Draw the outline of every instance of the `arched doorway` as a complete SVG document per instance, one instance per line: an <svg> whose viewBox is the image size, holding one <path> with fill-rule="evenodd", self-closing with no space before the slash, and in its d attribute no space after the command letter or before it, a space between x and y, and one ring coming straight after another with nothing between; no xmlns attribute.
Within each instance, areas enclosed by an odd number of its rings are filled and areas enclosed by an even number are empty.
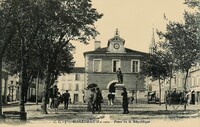
<svg viewBox="0 0 200 127"><path fill-rule="evenodd" d="M115 84L116 86L116 82L112 83L109 87L109 92L111 93L115 93L116 89Z"/></svg>

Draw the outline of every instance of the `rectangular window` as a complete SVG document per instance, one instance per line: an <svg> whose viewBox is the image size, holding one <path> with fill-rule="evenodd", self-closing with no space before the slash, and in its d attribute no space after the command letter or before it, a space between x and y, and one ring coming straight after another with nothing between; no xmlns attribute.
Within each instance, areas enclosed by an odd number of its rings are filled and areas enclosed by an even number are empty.
<svg viewBox="0 0 200 127"><path fill-rule="evenodd" d="M131 63L131 72L136 73L138 73L140 70L140 61L138 60L132 60Z"/></svg>
<svg viewBox="0 0 200 127"><path fill-rule="evenodd" d="M101 61L103 60L99 59L94 59L93 62L93 72L101 72Z"/></svg>
<svg viewBox="0 0 200 127"><path fill-rule="evenodd" d="M191 77L192 81L191 86L194 87L196 83L196 81L195 77Z"/></svg>
<svg viewBox="0 0 200 127"><path fill-rule="evenodd" d="M79 97L78 94L74 94L74 103L79 101Z"/></svg>
<svg viewBox="0 0 200 127"><path fill-rule="evenodd" d="M178 79L178 87L180 88L181 87L182 79L180 76Z"/></svg>
<svg viewBox="0 0 200 127"><path fill-rule="evenodd" d="M80 74L75 74L75 80L78 81L80 80Z"/></svg>
<svg viewBox="0 0 200 127"><path fill-rule="evenodd" d="M79 86L80 85L76 84L75 89L75 91L79 91Z"/></svg>
<svg viewBox="0 0 200 127"><path fill-rule="evenodd" d="M68 81L70 81L74 80L74 79L73 75L70 75L69 73L68 77Z"/></svg>
<svg viewBox="0 0 200 127"><path fill-rule="evenodd" d="M194 82L193 86L197 86L196 76L195 78L194 76Z"/></svg>
<svg viewBox="0 0 200 127"><path fill-rule="evenodd" d="M113 60L112 61L112 71L115 72L119 69L117 68L121 68L121 64L120 66L121 62L120 64L121 61L119 59L115 59Z"/></svg>

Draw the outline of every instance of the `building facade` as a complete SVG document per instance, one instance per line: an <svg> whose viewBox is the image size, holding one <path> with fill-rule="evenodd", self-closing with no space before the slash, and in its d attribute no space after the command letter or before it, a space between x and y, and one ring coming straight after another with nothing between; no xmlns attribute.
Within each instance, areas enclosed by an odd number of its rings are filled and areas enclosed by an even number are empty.
<svg viewBox="0 0 200 127"><path fill-rule="evenodd" d="M86 52L84 53L85 61L85 88L89 85L93 83L97 84L97 85L102 91L104 98L107 98L108 93L112 93L115 94L115 97L120 97L122 90L114 85L118 84L117 74L116 73L119 67L121 69L123 76L123 81L122 86L126 87L129 95L130 96L135 93L139 94L139 93L144 93L145 90L144 79L139 73L141 69L141 65L143 60L146 53L126 48L125 47L125 40L119 36L119 34L117 30L116 33L114 37L108 40L107 47L105 47L101 48L101 42L99 41L95 41L95 50L93 51ZM86 98L88 98L89 94L88 95L87 93ZM141 98L143 95L141 94Z"/></svg>
<svg viewBox="0 0 200 127"><path fill-rule="evenodd" d="M85 77L84 79L85 74L84 76L85 71L84 67L75 67L72 71L72 72L68 74L69 73L66 73L58 77L58 80L57 85L59 89L59 91L61 94L65 93L65 92L67 89L70 95L71 103L84 103L84 94L85 96L84 89L84 81Z"/></svg>
<svg viewBox="0 0 200 127"><path fill-rule="evenodd" d="M194 65L190 70L189 81L188 85L189 83L188 87L189 87L188 89L192 91L194 91L195 97L195 104L200 104L200 62L197 62L196 65Z"/></svg>
<svg viewBox="0 0 200 127"><path fill-rule="evenodd" d="M3 103L19 101L19 78L18 74L14 74L14 75L7 74L7 76L2 82L3 86L2 84L2 89ZM36 100L36 95L39 102L40 100L41 102L42 96L42 92L44 88L44 81L40 80L40 82L39 83L37 79L34 79L33 81L28 88L26 97L27 101L35 102Z"/></svg>
<svg viewBox="0 0 200 127"><path fill-rule="evenodd" d="M200 104L200 60L197 60L195 65L192 66L189 71L188 78L186 82L186 90L187 92L190 91L192 92L193 91L195 95L195 104ZM181 92L185 91L184 87L185 77L186 74L180 71L177 71L173 73L173 75L171 79L169 78L162 81L161 88L161 101L164 102L165 91L169 90ZM146 78L146 83L147 89L150 93L151 92L155 91L156 93L156 97L159 98L158 93L159 95L159 88L158 81L151 81L150 78ZM149 47L149 52L150 54L154 54L157 49L157 47L155 43L154 35L153 33L152 41Z"/></svg>

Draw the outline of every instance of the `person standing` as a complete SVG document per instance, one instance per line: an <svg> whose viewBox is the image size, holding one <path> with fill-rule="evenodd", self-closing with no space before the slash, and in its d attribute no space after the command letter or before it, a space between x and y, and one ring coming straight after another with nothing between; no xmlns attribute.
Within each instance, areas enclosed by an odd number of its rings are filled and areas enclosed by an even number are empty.
<svg viewBox="0 0 200 127"><path fill-rule="evenodd" d="M116 70L118 81L118 83L123 83L123 75L120 68L118 68L117 72Z"/></svg>
<svg viewBox="0 0 200 127"><path fill-rule="evenodd" d="M97 90L96 95L97 93L96 102L96 109L98 112L99 114L101 110L101 104L103 101L102 93L101 92L99 88L96 88L96 92Z"/></svg>
<svg viewBox="0 0 200 127"><path fill-rule="evenodd" d="M70 93L69 95L68 90L65 91L67 92L62 95L63 96L64 108L65 109L67 110L68 109L68 105L70 100Z"/></svg>
<svg viewBox="0 0 200 127"><path fill-rule="evenodd" d="M48 92L48 96L49 100L48 103L49 101L48 108L48 109L52 109L53 105L53 97L54 99L53 94L53 87L55 86L51 86Z"/></svg>
<svg viewBox="0 0 200 127"><path fill-rule="evenodd" d="M190 105L191 99L191 90L189 90L186 95L186 99L187 105Z"/></svg>
<svg viewBox="0 0 200 127"><path fill-rule="evenodd" d="M95 88L92 88L91 91L90 100L89 100L91 104L92 111L93 115L95 113L96 99L97 95L95 91Z"/></svg>
<svg viewBox="0 0 200 127"><path fill-rule="evenodd" d="M191 93L191 104L195 105L195 92L194 89Z"/></svg>
<svg viewBox="0 0 200 127"><path fill-rule="evenodd" d="M58 113L58 109L60 102L59 101L60 93L58 91L57 95L55 95L53 102L53 107L55 111L55 113Z"/></svg>
<svg viewBox="0 0 200 127"><path fill-rule="evenodd" d="M132 95L131 98L131 104L133 104L134 100L134 95Z"/></svg>
<svg viewBox="0 0 200 127"><path fill-rule="evenodd" d="M51 106L53 109L54 107L55 113L58 113L58 104L59 106L58 102L59 104L58 99L58 92L59 94L58 90L57 85L54 85L53 90L53 100Z"/></svg>
<svg viewBox="0 0 200 127"><path fill-rule="evenodd" d="M122 97L122 106L124 111L123 114L128 114L129 113L128 106L128 99L127 92L125 87L123 87L123 92L121 93Z"/></svg>
<svg viewBox="0 0 200 127"><path fill-rule="evenodd" d="M111 97L112 99L111 95L112 96L110 92L107 97L108 97L108 105L111 105Z"/></svg>
<svg viewBox="0 0 200 127"><path fill-rule="evenodd" d="M109 105L113 106L115 97L114 93L109 93L107 97L108 97L108 105Z"/></svg>

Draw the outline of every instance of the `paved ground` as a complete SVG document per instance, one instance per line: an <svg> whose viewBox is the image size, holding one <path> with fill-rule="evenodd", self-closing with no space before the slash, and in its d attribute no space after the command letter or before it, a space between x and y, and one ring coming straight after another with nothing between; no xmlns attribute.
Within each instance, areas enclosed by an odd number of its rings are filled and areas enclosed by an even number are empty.
<svg viewBox="0 0 200 127"><path fill-rule="evenodd" d="M29 103L26 106L27 117L28 119L26 123L31 124L35 124L39 123L46 124L52 123L53 124L57 124L76 123L119 123L117 124L123 123L146 124L148 124L156 121L156 123L159 121L165 121L166 123L176 121L188 121L194 121L191 123L200 122L200 105L191 105L187 106L187 111L183 111L183 107L182 105L178 107L177 105L173 107L173 106L168 107L168 111L165 110L165 105L151 104L135 104L129 105L130 114L122 114L122 109L120 104L112 106L109 106L105 104L102 105L102 111L100 114L96 113L97 114L91 114L93 113L87 111L87 105L85 104L73 104L69 105L69 110L64 110L63 108L63 104L61 104L59 108L59 112L56 114L53 110L49 110L49 114L42 114L40 109L40 105L37 105ZM3 107L3 111L19 111L19 107L16 105L8 105L10 106L5 106ZM18 123L22 123L22 122L16 119L6 119L4 123L10 125Z"/></svg>

